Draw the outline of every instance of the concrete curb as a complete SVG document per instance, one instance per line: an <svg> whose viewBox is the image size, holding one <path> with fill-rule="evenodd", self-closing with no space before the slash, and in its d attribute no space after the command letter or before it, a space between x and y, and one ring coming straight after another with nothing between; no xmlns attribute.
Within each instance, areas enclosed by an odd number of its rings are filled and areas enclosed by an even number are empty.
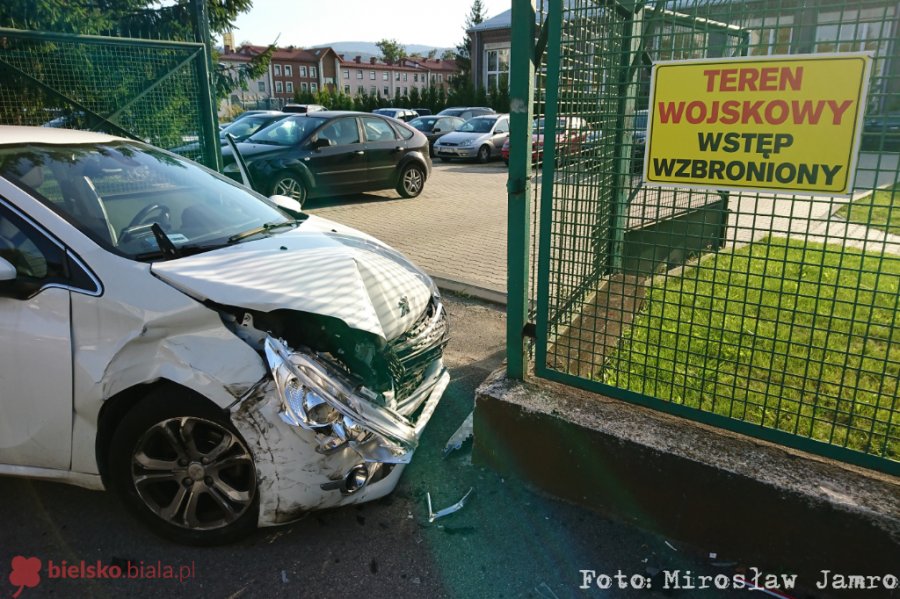
<svg viewBox="0 0 900 599"><path fill-rule="evenodd" d="M504 306L507 306L507 293L498 290L486 288L477 284L460 280L459 277L449 277L433 273L429 274L439 289L480 300Z"/></svg>

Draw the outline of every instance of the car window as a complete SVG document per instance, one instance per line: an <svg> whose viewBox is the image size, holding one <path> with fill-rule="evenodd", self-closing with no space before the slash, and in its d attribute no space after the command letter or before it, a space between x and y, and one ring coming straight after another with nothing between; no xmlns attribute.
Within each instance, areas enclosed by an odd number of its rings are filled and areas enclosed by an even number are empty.
<svg viewBox="0 0 900 599"><path fill-rule="evenodd" d="M460 127L457 130L461 132L482 133L486 133L491 131L496 119L490 118L474 118L467 121Z"/></svg>
<svg viewBox="0 0 900 599"><path fill-rule="evenodd" d="M321 129L317 136L320 139L328 139L334 142L335 145L346 145L355 144L360 142L357 124L355 119L351 118L341 118L333 121Z"/></svg>
<svg viewBox="0 0 900 599"><path fill-rule="evenodd" d="M380 119L367 117L362 117L363 127L365 132L366 140L370 142L385 141L396 140L396 134L388 123Z"/></svg>
<svg viewBox="0 0 900 599"><path fill-rule="evenodd" d="M396 125L395 128L400 137L405 140L411 139L414 135L414 131L409 128L408 126Z"/></svg>
<svg viewBox="0 0 900 599"><path fill-rule="evenodd" d="M299 117L290 117L276 122L260 130L248 138L247 142L284 146L296 145L305 139L322 123L322 119L301 116Z"/></svg>
<svg viewBox="0 0 900 599"><path fill-rule="evenodd" d="M494 131L496 134L509 133L509 128L508 121L504 119L498 121Z"/></svg>
<svg viewBox="0 0 900 599"><path fill-rule="evenodd" d="M0 204L0 255L16 268L17 276L37 282L46 282L54 279L62 281L65 279L65 255L63 250L7 207Z"/></svg>
<svg viewBox="0 0 900 599"><path fill-rule="evenodd" d="M421 131L426 132L430 132L439 122L443 122L443 120L439 121L432 117L419 117L409 122L409 125Z"/></svg>
<svg viewBox="0 0 900 599"><path fill-rule="evenodd" d="M116 142L61 145L33 144L0 147L0 175L29 191L100 245L135 260L163 259L154 229L167 237L175 247L194 253L220 247L237 234L266 225L289 224L292 220L261 196L191 161L136 142Z"/></svg>

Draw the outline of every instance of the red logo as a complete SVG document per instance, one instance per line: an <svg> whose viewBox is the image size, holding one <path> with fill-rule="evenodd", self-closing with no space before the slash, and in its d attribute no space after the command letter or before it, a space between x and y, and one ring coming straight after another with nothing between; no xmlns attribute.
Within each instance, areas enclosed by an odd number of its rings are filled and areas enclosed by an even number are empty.
<svg viewBox="0 0 900 599"><path fill-rule="evenodd" d="M14 587L18 587L17 591L13 594L12 599L18 599L24 588L35 588L40 582L40 571L42 564L40 559L36 557L27 558L22 556L17 556L12 559L12 570L9 576L9 580Z"/></svg>

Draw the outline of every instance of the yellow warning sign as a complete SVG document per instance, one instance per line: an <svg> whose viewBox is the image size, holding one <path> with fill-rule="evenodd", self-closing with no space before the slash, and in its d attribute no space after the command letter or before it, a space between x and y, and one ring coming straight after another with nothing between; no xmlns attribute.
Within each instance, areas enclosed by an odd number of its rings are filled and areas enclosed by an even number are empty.
<svg viewBox="0 0 900 599"><path fill-rule="evenodd" d="M782 190L804 193L850 194L853 184L871 60L869 53L714 59L656 63L652 68L647 141L644 163L644 179L649 183L690 187L748 190Z"/></svg>

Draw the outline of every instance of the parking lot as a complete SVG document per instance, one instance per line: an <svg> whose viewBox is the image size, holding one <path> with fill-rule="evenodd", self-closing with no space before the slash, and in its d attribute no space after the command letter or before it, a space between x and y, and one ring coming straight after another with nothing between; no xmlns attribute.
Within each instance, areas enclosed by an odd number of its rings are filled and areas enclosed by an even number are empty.
<svg viewBox="0 0 900 599"><path fill-rule="evenodd" d="M412 199L402 199L393 191L374 192L326 200L312 200L306 205L309 212L367 232L401 251L432 276L503 293L506 288L506 268L507 168L501 161L479 164L459 162L444 163L437 161L421 195Z"/></svg>

